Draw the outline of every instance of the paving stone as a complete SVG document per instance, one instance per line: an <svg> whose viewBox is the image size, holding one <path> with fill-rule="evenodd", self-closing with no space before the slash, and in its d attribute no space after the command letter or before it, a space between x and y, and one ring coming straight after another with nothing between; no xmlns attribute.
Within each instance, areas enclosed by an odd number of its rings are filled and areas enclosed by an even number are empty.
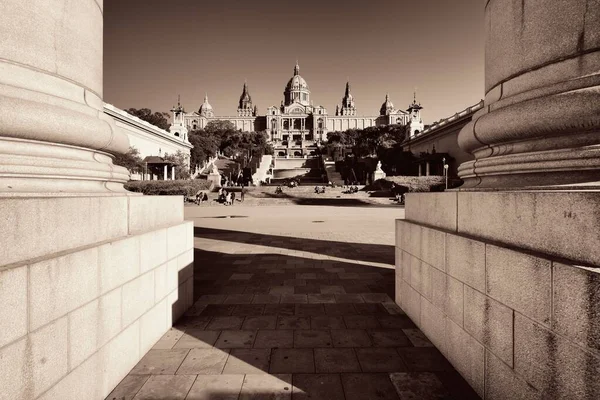
<svg viewBox="0 0 600 400"><path fill-rule="evenodd" d="M202 295L199 299L194 305L199 304L222 304L225 300L227 297L227 295L222 295L218 294L220 295Z"/></svg>
<svg viewBox="0 0 600 400"><path fill-rule="evenodd" d="M398 400L399 398L388 374L363 373L361 374L342 374L341 377L343 387L346 394L346 400Z"/></svg>
<svg viewBox="0 0 600 400"><path fill-rule="evenodd" d="M213 304L209 304L201 313L202 316L229 316L232 312L236 306L235 305Z"/></svg>
<svg viewBox="0 0 600 400"><path fill-rule="evenodd" d="M244 322L242 329L248 330L271 329L276 329L277 325L277 316L253 316L251 317L247 317Z"/></svg>
<svg viewBox="0 0 600 400"><path fill-rule="evenodd" d="M198 375L185 400L237 400L239 396L245 375Z"/></svg>
<svg viewBox="0 0 600 400"><path fill-rule="evenodd" d="M387 310L390 315L406 315L405 313L397 304L393 303L382 303L383 307Z"/></svg>
<svg viewBox="0 0 600 400"><path fill-rule="evenodd" d="M345 400L343 389L341 382L340 376L336 374L295 374L293 377L294 388L292 396L292 400Z"/></svg>
<svg viewBox="0 0 600 400"><path fill-rule="evenodd" d="M183 335L185 331L175 328L170 328L153 347L153 349L171 349Z"/></svg>
<svg viewBox="0 0 600 400"><path fill-rule="evenodd" d="M350 316L357 315L356 309L354 308L353 304L324 304L325 311L327 315L334 316Z"/></svg>
<svg viewBox="0 0 600 400"><path fill-rule="evenodd" d="M233 330L240 329L245 318L238 316L224 316L226 317L220 316L222 317L213 317L213 318L206 328L208 330Z"/></svg>
<svg viewBox="0 0 600 400"><path fill-rule="evenodd" d="M377 303L367 303L363 304L353 304L359 315L380 316L389 316L389 314L385 308L381 304Z"/></svg>
<svg viewBox="0 0 600 400"><path fill-rule="evenodd" d="M295 304L266 304L262 315L292 316L294 316L295 312Z"/></svg>
<svg viewBox="0 0 600 400"><path fill-rule="evenodd" d="M294 330L294 347L299 348L331 347L332 347L332 339L329 330Z"/></svg>
<svg viewBox="0 0 600 400"><path fill-rule="evenodd" d="M408 338L403 331L399 330L369 330L369 334L371 337L374 347L399 347L412 346L412 344Z"/></svg>
<svg viewBox="0 0 600 400"><path fill-rule="evenodd" d="M222 331L216 343L215 342L215 347L220 348L250 348L253 346L254 340L256 336L256 332L247 330L233 331Z"/></svg>
<svg viewBox="0 0 600 400"><path fill-rule="evenodd" d="M344 322L343 317L321 316L311 317L311 329L345 329L346 327Z"/></svg>
<svg viewBox="0 0 600 400"><path fill-rule="evenodd" d="M390 378L401 400L402 399L437 400L446 400L451 398L450 394L436 375L432 373L424 372L413 372L409 373L394 373L390 374Z"/></svg>
<svg viewBox="0 0 600 400"><path fill-rule="evenodd" d="M343 286L339 285L341 286L320 286L320 290L321 294L334 294L332 295L341 294L345 294L346 292Z"/></svg>
<svg viewBox="0 0 600 400"><path fill-rule="evenodd" d="M280 299L281 304L291 304L308 303L308 300L307 295L303 294L282 294L281 297L281 301Z"/></svg>
<svg viewBox="0 0 600 400"><path fill-rule="evenodd" d="M151 350L147 353L132 370L129 374L136 375L145 375L158 374L173 375L177 370L188 353L189 349L173 349L169 350Z"/></svg>
<svg viewBox="0 0 600 400"><path fill-rule="evenodd" d="M305 279L285 279L283 285L286 286L305 286L307 283Z"/></svg>
<svg viewBox="0 0 600 400"><path fill-rule="evenodd" d="M321 348L315 348L314 352L316 373L335 373L358 372L362 372L354 350L350 348L337 348L333 349Z"/></svg>
<svg viewBox="0 0 600 400"><path fill-rule="evenodd" d="M399 315L397 316L378 316L377 319L382 328L391 329L398 329L413 328L417 328L407 315Z"/></svg>
<svg viewBox="0 0 600 400"><path fill-rule="evenodd" d="M445 358L435 347L404 347L402 348L398 348L397 350L407 367L408 371L432 372L441 371L452 371L452 366Z"/></svg>
<svg viewBox="0 0 600 400"><path fill-rule="evenodd" d="M308 302L312 304L327 303L336 303L336 299L334 294L309 294L308 297Z"/></svg>
<svg viewBox="0 0 600 400"><path fill-rule="evenodd" d="M280 295L289 295L294 294L294 287L290 286L275 286L270 288L269 293L269 294Z"/></svg>
<svg viewBox="0 0 600 400"><path fill-rule="evenodd" d="M420 329L416 328L414 329L403 329L403 331L408 338L415 347L432 347L434 346L424 334Z"/></svg>
<svg viewBox="0 0 600 400"><path fill-rule="evenodd" d="M372 346L372 342L366 330L355 330L345 329L343 330L331 330L331 334L334 347L368 347Z"/></svg>
<svg viewBox="0 0 600 400"><path fill-rule="evenodd" d="M229 354L229 350L224 350L213 348L209 348L205 349L192 349L187 356L177 371L177 375L210 375L221 374L228 358Z"/></svg>
<svg viewBox="0 0 600 400"><path fill-rule="evenodd" d="M229 294L223 303L224 304L248 304L252 303L252 302L254 295L252 294Z"/></svg>
<svg viewBox="0 0 600 400"><path fill-rule="evenodd" d="M254 316L263 315L265 305L259 304L244 304L235 306L235 309L231 313L231 315L244 317L247 316Z"/></svg>
<svg viewBox="0 0 600 400"><path fill-rule="evenodd" d="M379 328L379 323L375 317L371 316L357 315L359 316L345 316L344 319L346 325L348 329L362 329Z"/></svg>
<svg viewBox="0 0 600 400"><path fill-rule="evenodd" d="M107 397L106 400L132 400L149 378L149 375L127 375Z"/></svg>
<svg viewBox="0 0 600 400"><path fill-rule="evenodd" d="M325 310L323 304L296 304L295 309L295 316L318 316L325 315Z"/></svg>
<svg viewBox="0 0 600 400"><path fill-rule="evenodd" d="M280 348L276 349L273 349L271 353L271 362L269 372L273 374L286 373L311 373L315 372L314 365L313 349L295 349Z"/></svg>
<svg viewBox="0 0 600 400"><path fill-rule="evenodd" d="M294 334L292 330L260 330L257 332L256 339L254 344L254 348L289 348L293 347L293 338Z"/></svg>
<svg viewBox="0 0 600 400"><path fill-rule="evenodd" d="M252 301L252 304L276 304L280 303L280 295L270 294L255 294Z"/></svg>
<svg viewBox="0 0 600 400"><path fill-rule="evenodd" d="M277 322L277 329L310 329L310 317L297 317L279 316Z"/></svg>
<svg viewBox="0 0 600 400"><path fill-rule="evenodd" d="M398 353L387 348L362 348L360 349L356 349L356 353L363 371L366 372L406 372L407 369Z"/></svg>
<svg viewBox="0 0 600 400"><path fill-rule="evenodd" d="M299 279L317 279L316 273L312 273L300 273L296 274L296 278Z"/></svg>
<svg viewBox="0 0 600 400"><path fill-rule="evenodd" d="M154 375L149 378L135 397L135 400L161 400L165 399L180 400L184 400L193 384L196 377L192 375Z"/></svg>
<svg viewBox="0 0 600 400"><path fill-rule="evenodd" d="M174 328L179 330L184 331L188 329L204 329L213 318L209 316L196 316L194 317L182 317L174 324Z"/></svg>
<svg viewBox="0 0 600 400"><path fill-rule="evenodd" d="M307 283L307 285L305 286L296 286L294 290L295 295L296 294L320 294L321 292L320 287L321 286L313 283ZM309 281L307 282L313 282L313 280Z"/></svg>
<svg viewBox="0 0 600 400"><path fill-rule="evenodd" d="M362 293L361 295L366 303L393 303L393 301L387 294L383 293Z"/></svg>
<svg viewBox="0 0 600 400"><path fill-rule="evenodd" d="M220 333L219 331L200 330L190 329L185 332L185 333L173 347L175 349L209 348L214 345Z"/></svg>
<svg viewBox="0 0 600 400"><path fill-rule="evenodd" d="M364 301L363 297L359 294L336 294L335 296L337 304L338 303L364 303Z"/></svg>
<svg viewBox="0 0 600 400"><path fill-rule="evenodd" d="M232 349L222 374L246 374L267 373L269 367L271 349L259 349L256 348L252 349Z"/></svg>
<svg viewBox="0 0 600 400"><path fill-rule="evenodd" d="M288 374L284 375L285 374L269 375L263 374L261 375L246 375L241 390L239 400L287 400L291 399L293 386L292 385L292 376Z"/></svg>

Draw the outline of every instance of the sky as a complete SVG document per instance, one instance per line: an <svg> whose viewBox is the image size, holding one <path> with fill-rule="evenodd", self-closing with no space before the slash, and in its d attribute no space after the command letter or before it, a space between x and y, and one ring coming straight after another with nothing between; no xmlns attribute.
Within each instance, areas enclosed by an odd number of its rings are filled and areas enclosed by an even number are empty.
<svg viewBox="0 0 600 400"><path fill-rule="evenodd" d="M281 104L286 83L292 76L295 63L299 62L301 75L308 83L314 105L324 105L331 116L343 97L346 81L350 80L358 115L377 115L387 92L396 108L405 110L412 101L414 90L423 107L422 118L428 124L451 115L480 101L484 96L484 33L483 20L484 2L480 0L304 0L300 1L280 0L104 0L104 101L123 109L133 107L168 112L177 102L178 94L187 112L198 111L206 92L217 116L234 116L245 79L254 104L258 106L259 114L264 115L268 106Z"/></svg>

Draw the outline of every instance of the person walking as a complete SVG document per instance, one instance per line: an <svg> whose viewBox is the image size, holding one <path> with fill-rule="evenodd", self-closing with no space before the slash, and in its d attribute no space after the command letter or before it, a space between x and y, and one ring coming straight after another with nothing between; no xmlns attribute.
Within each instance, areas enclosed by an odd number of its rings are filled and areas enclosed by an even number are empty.
<svg viewBox="0 0 600 400"><path fill-rule="evenodd" d="M241 202L244 202L245 194L245 188L242 184L240 199Z"/></svg>

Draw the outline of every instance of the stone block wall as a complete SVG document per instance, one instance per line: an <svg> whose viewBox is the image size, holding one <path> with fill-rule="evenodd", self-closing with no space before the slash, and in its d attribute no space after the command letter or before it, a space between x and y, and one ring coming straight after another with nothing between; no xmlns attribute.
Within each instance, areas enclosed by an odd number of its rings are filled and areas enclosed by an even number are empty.
<svg viewBox="0 0 600 400"><path fill-rule="evenodd" d="M193 303L193 222L183 222L183 203L180 198L160 197L112 196L103 197L0 199L0 208L12 224L2 224L0 246L10 263L0 268L0 399L104 399L137 362Z"/></svg>
<svg viewBox="0 0 600 400"><path fill-rule="evenodd" d="M600 268L565 257L598 242L598 236L584 236L597 221L597 213L589 215L584 212L595 208L581 199L591 199L590 193L581 193L578 199L573 199L573 193L564 193L569 199L554 197L555 205L569 205L571 217L561 209L544 208L547 194L525 194L517 200L518 208L507 209L501 196L516 197L515 193L449 193L408 195L407 220L396 220L396 301L478 393L483 399L600 399L600 382L597 378L600 364ZM499 219L487 218L488 226L480 225L474 230L475 222L460 211L475 206L472 196L477 196L484 204L497 204L487 209L487 215L497 215ZM565 225L550 227L548 220L559 215L572 222L572 214L583 220L581 229L565 230ZM510 233L511 218L521 224ZM594 259L593 251L582 255L583 260ZM558 229L565 233L561 244ZM531 241L526 234L528 228Z"/></svg>

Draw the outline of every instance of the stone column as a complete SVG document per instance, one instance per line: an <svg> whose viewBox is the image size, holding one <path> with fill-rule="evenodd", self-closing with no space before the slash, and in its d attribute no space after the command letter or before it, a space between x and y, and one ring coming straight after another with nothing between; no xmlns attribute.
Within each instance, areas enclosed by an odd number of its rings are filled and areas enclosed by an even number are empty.
<svg viewBox="0 0 600 400"><path fill-rule="evenodd" d="M430 174L430 163L428 160L426 163L426 171L425 176L429 176Z"/></svg>
<svg viewBox="0 0 600 400"><path fill-rule="evenodd" d="M19 0L4 0L0 9L0 35L3 39L0 49L0 194L45 193L81 193L124 192L123 185L128 179L127 169L112 164L112 153L126 152L129 146L128 137L117 132L111 118L104 116L102 99L103 81L103 18L102 1L88 0L75 1L55 0L44 0L37 2L23 2Z"/></svg>
<svg viewBox="0 0 600 400"><path fill-rule="evenodd" d="M171 180L175 180L175 166L173 165L171 169Z"/></svg>
<svg viewBox="0 0 600 400"><path fill-rule="evenodd" d="M168 165L164 165L163 180L167 180L168 178Z"/></svg>
<svg viewBox="0 0 600 400"><path fill-rule="evenodd" d="M459 175L465 182L464 187L498 188L527 187L546 185L584 184L588 186L600 183L600 37L600 3L590 0L556 0L522 1L488 0L485 12L486 39L485 106L459 134L459 147L475 156L475 160L464 163L459 167Z"/></svg>

